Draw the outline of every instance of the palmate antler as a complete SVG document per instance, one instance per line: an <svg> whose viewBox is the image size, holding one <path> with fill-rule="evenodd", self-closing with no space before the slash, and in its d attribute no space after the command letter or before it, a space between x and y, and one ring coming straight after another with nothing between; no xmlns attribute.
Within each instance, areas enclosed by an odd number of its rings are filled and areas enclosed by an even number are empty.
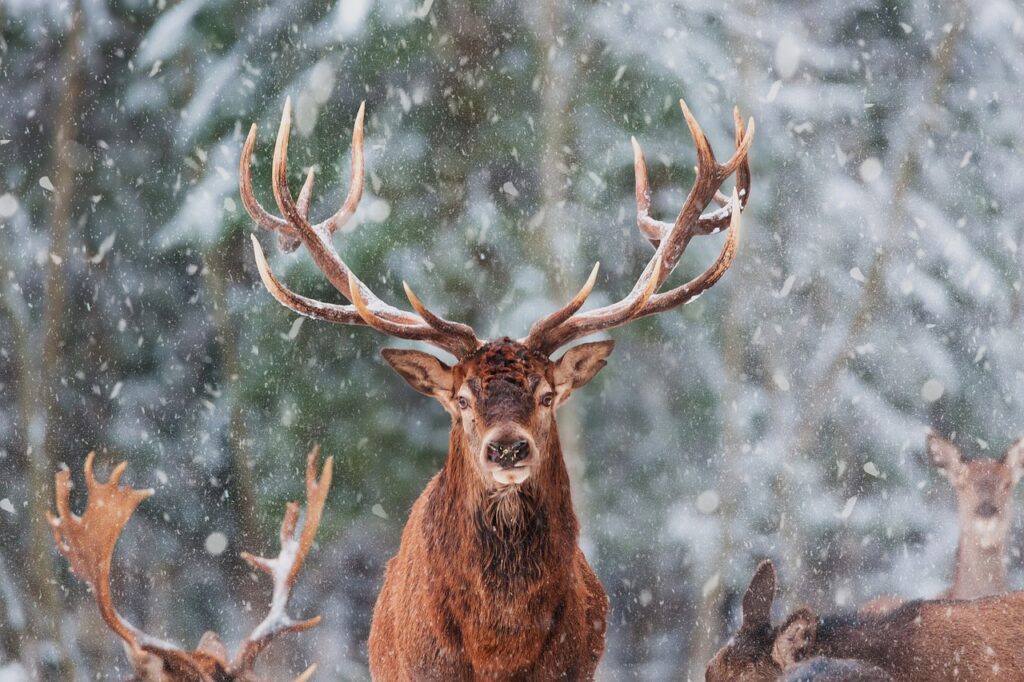
<svg viewBox="0 0 1024 682"><path fill-rule="evenodd" d="M696 146L698 164L695 182L674 223L664 223L649 217L650 197L646 165L639 144L633 139L639 231L655 246L655 252L629 294L618 302L583 313L579 312L595 285L598 269L596 264L582 290L567 305L536 322L521 343L548 354L576 339L625 324L633 319L665 311L693 300L717 282L731 265L738 245L741 213L749 197L750 181L748 155L754 134L753 118L745 128L737 110L734 114L736 151L725 164L718 163L704 133L682 100L680 105ZM243 203L256 223L276 233L285 251L303 243L322 272L351 305L332 304L304 297L284 287L273 274L257 238L252 236L257 266L265 286L280 303L303 315L340 324L366 325L392 336L424 341L443 349L462 359L483 345L470 326L443 319L428 310L404 282L405 293L415 313L398 309L381 301L345 264L332 244L332 233L354 214L363 189L363 129L365 106L360 106L353 131L351 185L340 211L321 223L312 224L307 220L313 179L311 168L296 203L288 189L286 159L290 127L290 100L285 103L274 152L272 172L275 199L283 218L270 214L253 196L250 168L257 126L252 125L240 159L240 188ZM716 261L698 277L669 291L660 291L694 236L711 234L728 228L729 235ZM736 184L731 200L719 191L725 180L735 172ZM710 214L702 213L713 200L722 207Z"/></svg>
<svg viewBox="0 0 1024 682"><path fill-rule="evenodd" d="M292 586L311 546L321 518L332 476L333 458L328 457L317 479L318 448L314 448L307 458L306 483L307 509L300 537L295 537L300 511L298 503L289 503L281 529L281 552L276 559L267 559L243 555L253 565L272 574L274 585L270 613L245 641L233 661L229 661L226 650L215 633L206 632L196 650L190 652L146 634L126 621L113 605L110 583L111 562L116 543L128 521L140 503L154 493L153 489L139 490L119 484L127 465L124 461L114 469L107 483L98 483L93 472L94 453L89 453L84 466L88 500L86 508L80 517L70 510L71 474L66 469L56 473L56 494L57 516L48 515L58 550L67 558L73 571L91 587L104 621L125 642L137 680L141 682L257 682L253 667L260 652L278 635L307 629L319 623L320 617L295 622L285 612ZM312 665L294 681L305 682L311 679L316 667Z"/></svg>

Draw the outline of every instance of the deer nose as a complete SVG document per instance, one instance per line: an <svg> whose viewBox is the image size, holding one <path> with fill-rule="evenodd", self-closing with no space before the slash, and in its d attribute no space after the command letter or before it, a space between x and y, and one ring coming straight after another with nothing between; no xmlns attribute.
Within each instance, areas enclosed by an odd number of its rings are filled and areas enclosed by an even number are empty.
<svg viewBox="0 0 1024 682"><path fill-rule="evenodd" d="M529 443L525 440L517 440L515 441L493 441L488 444L487 449L487 455L490 462L497 464L505 468L509 468L526 459L530 451Z"/></svg>
<svg viewBox="0 0 1024 682"><path fill-rule="evenodd" d="M994 504L990 502L983 502L977 506L976 511L977 515L983 518L990 518L998 514L998 507Z"/></svg>

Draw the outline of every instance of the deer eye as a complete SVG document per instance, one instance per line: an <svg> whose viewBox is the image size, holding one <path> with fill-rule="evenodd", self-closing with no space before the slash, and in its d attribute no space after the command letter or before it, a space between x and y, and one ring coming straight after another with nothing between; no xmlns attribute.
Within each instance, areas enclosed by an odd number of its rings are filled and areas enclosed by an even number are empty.
<svg viewBox="0 0 1024 682"><path fill-rule="evenodd" d="M469 407L469 403L467 399L462 396L457 396L457 403L460 409L466 409Z"/></svg>
<svg viewBox="0 0 1024 682"><path fill-rule="evenodd" d="M541 405L545 407L549 407L553 404L554 396L554 392L547 392L541 397L540 401Z"/></svg>

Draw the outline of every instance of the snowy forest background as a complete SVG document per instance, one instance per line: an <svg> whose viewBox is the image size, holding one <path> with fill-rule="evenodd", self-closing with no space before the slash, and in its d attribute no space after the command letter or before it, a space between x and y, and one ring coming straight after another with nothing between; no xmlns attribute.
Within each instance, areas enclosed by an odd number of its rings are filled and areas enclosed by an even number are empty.
<svg viewBox="0 0 1024 682"><path fill-rule="evenodd" d="M237 159L249 122L259 123L255 187L270 205L269 155L285 95L296 107L290 162L295 188L308 165L319 166L314 216L333 211L346 187L350 127L361 99L367 100L367 190L354 229L335 238L347 261L380 293L400 302L402 278L438 310L488 335L517 334L579 287L596 259L603 265L593 304L623 295L650 254L636 229L629 136L635 133L647 151L659 217L674 216L693 177L693 148L676 102L684 96L723 158L732 147L732 106L757 119L752 194L737 262L719 285L691 306L611 333L619 343L608 368L562 413L586 551L613 600L604 679L702 679L704 664L737 620L738 598L759 558L779 561L784 604L837 608L889 591L912 597L935 596L950 579L957 531L952 492L922 457L926 428L953 435L969 454L996 456L1024 430L1024 298L1021 262L1024 245L1024 11L1015 0L540 2L317 0L4 0L0 19L0 681L124 678L127 661L86 591L55 552L42 515L52 504L52 474L63 462L79 477L85 454L96 448L102 471L127 458L131 483L155 487L119 544L115 570L116 604L132 622L191 648L208 628L237 642L262 615L268 587L239 561L239 550L272 550L284 500L300 496L304 455L315 441L338 460L326 517L296 593L296 613L325 615L320 628L275 644L270 678L319 662L319 679L366 679L366 637L373 600L413 499L443 462L449 418L434 403L410 390L379 358L385 339L373 332L299 320L261 289L247 239L254 228L237 198ZM263 234L276 270L297 292L337 300L304 251L283 256ZM694 241L676 279L701 271L721 246L718 236ZM1011 540L1011 583L1021 587L1023 529L1016 523Z"/></svg>

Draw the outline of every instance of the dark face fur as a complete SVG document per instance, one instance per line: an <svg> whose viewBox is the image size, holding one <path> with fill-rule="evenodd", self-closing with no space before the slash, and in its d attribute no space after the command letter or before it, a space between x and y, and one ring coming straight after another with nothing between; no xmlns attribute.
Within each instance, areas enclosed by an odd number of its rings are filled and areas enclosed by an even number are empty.
<svg viewBox="0 0 1024 682"><path fill-rule="evenodd" d="M489 489L521 485L537 473L549 451L548 446L556 431L554 415L556 408L565 402L573 390L587 383L605 364L613 344L609 341L585 344L571 348L557 362L508 338L488 343L453 367L446 366L433 356L419 351L386 349L383 356L416 390L437 398L453 418L453 431L464 433L469 457L484 486Z"/></svg>

